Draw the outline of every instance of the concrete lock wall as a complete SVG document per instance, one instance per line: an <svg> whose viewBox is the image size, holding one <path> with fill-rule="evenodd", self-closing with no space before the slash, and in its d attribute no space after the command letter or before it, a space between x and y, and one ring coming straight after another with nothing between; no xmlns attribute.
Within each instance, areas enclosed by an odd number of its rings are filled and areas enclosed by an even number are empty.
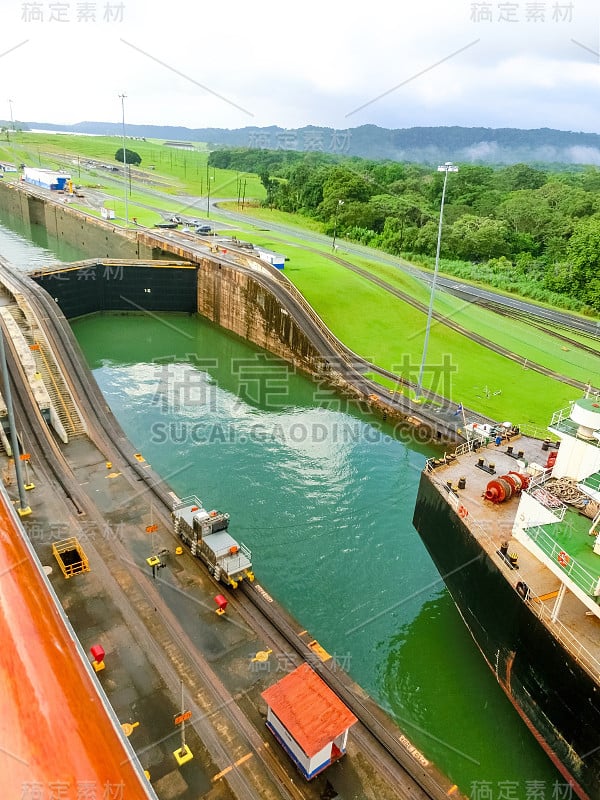
<svg viewBox="0 0 600 800"><path fill-rule="evenodd" d="M53 235L97 258L148 259L164 257L163 251L158 247L153 247L138 240L136 231L126 232L101 220L94 218L68 206L29 192L27 186L20 184L6 184L0 181L0 210L21 220L27 225L40 225Z"/></svg>
<svg viewBox="0 0 600 800"><path fill-rule="evenodd" d="M227 265L206 258L201 261L198 271L198 312L212 321L276 355L311 373L322 370L322 360L319 353L274 296L254 279L250 273L241 272Z"/></svg>
<svg viewBox="0 0 600 800"><path fill-rule="evenodd" d="M30 222L28 196L26 192L19 192L11 185L0 181L0 209L10 216L22 219L26 222Z"/></svg>
<svg viewBox="0 0 600 800"><path fill-rule="evenodd" d="M321 363L320 355L275 298L251 277L208 257L199 260L197 288L197 312L221 326L310 372L320 371ZM0 184L0 209L28 223L41 225L51 234L82 250L90 257L153 260L166 257L198 260L191 251L173 247L173 253L166 252L152 240L152 232L147 230L126 232L117 227L32 192L24 184ZM106 286L96 295L100 285L108 282L91 280L89 269L84 282L81 275L54 275L38 281L64 305L63 311L69 317L77 316L76 307L80 304L80 313L88 313L101 307L108 309L110 304ZM94 271L94 277L103 278L102 271ZM189 299L181 310L190 311ZM150 284L156 289L157 273ZM153 300L161 296L160 292L153 293ZM165 310L175 310L170 302ZM189 292L189 278L184 281ZM153 310L160 310L153 301ZM150 297L141 298L148 302Z"/></svg>
<svg viewBox="0 0 600 800"><path fill-rule="evenodd" d="M82 250L90 257L152 260L168 257L175 259L182 258L199 263L197 286L197 312L228 330L311 373L320 371L323 363L318 352L273 295L248 274L240 272L209 257L198 258L194 253L173 244L171 253L166 251L153 238L150 230L126 232L117 227L32 192L23 184L4 184L0 183L0 209L28 223L41 225L51 234ZM87 313L101 306L109 310L109 298L103 290L101 301L84 289L81 275L73 276L64 283L65 275L38 280L53 295L60 295L64 305L63 312L69 317L77 316L76 305L81 302L81 313ZM189 300L180 310L190 311ZM165 310L175 310L170 302ZM160 310L153 301L153 310Z"/></svg>

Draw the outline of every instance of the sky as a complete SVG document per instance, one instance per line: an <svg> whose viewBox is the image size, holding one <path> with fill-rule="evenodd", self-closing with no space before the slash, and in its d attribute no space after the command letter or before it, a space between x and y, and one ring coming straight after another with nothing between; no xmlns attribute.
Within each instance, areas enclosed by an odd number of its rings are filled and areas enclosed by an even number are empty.
<svg viewBox="0 0 600 800"><path fill-rule="evenodd" d="M329 0L223 0L207 4L196 0L0 0L0 119L71 124L85 120L121 122L124 110L126 122L224 128L278 125L286 129L318 124L342 131L368 123L390 128L461 125L465 126L537 128L600 132L600 4L595 0L488 1L448 0L371 0L367 2Z"/></svg>

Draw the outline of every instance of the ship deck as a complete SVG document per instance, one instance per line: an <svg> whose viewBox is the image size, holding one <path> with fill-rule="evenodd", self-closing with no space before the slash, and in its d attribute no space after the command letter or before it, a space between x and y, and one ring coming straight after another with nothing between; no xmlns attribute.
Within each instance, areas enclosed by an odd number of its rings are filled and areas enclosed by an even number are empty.
<svg viewBox="0 0 600 800"><path fill-rule="evenodd" d="M600 557L593 550L595 538L589 534L592 520L575 510L568 510L563 522L552 525L544 525L540 526L570 557L582 566L598 580L600 572Z"/></svg>
<svg viewBox="0 0 600 800"><path fill-rule="evenodd" d="M433 469L429 469L429 477L440 493L462 517L465 525L515 589L518 582L523 581L530 589L530 605L547 627L600 684L600 618L591 611L570 591L565 592L557 622L550 621L561 583L560 579L532 553L512 536L519 503L518 495L503 503L495 504L485 499L484 494L489 481L512 471L524 473L534 465L545 466L549 452L542 450L542 441L523 436L517 436L497 447L493 442L482 445L475 451L447 457L438 461ZM539 526L551 535L559 550L568 552L572 564L579 562L597 579L600 574L600 556L592 552L594 540L589 534L592 520L573 510L568 510L562 523ZM503 542L508 542L508 553L518 555L517 568L512 568L498 553ZM484 467L495 470L493 474L481 468L481 460ZM507 452L509 445L516 457Z"/></svg>

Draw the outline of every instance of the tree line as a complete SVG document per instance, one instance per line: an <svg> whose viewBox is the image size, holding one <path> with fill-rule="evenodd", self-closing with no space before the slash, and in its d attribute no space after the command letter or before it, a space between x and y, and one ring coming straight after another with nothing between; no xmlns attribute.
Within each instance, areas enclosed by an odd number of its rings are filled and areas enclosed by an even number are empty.
<svg viewBox="0 0 600 800"><path fill-rule="evenodd" d="M445 200L441 268L446 272L573 309L600 311L600 170L594 167L543 167L521 164L498 167L459 164L459 171L449 175ZM265 206L310 217L323 222L325 232L342 237L426 264L432 263L436 250L440 204L444 175L426 166L397 162L382 162L317 153L239 148L212 151L208 162L216 167L257 173L266 189Z"/></svg>

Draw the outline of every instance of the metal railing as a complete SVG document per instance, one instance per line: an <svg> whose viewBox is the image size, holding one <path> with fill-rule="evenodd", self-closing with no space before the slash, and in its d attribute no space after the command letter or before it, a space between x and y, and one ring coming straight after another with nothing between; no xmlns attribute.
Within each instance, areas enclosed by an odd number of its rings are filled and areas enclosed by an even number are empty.
<svg viewBox="0 0 600 800"><path fill-rule="evenodd" d="M573 401L569 408L564 408L554 412L550 426L560 431L587 443L600 447L600 441L597 437L590 438L579 434L580 425L574 421L570 417L575 401Z"/></svg>
<svg viewBox="0 0 600 800"><path fill-rule="evenodd" d="M599 581L599 575L594 576L546 532L540 525L527 529L526 533L550 559L559 564L562 570L572 581L576 586L588 595L592 597L596 595Z"/></svg>
<svg viewBox="0 0 600 800"><path fill-rule="evenodd" d="M554 412L551 419L550 427L556 427L566 419L569 418L572 410L573 402L567 408L563 408Z"/></svg>
<svg viewBox="0 0 600 800"><path fill-rule="evenodd" d="M529 482L526 492L554 516L558 522L562 522L568 509L566 504L547 489L543 488L544 484L552 477L552 469L544 469L541 473L532 477Z"/></svg>
<svg viewBox="0 0 600 800"><path fill-rule="evenodd" d="M582 486L583 485L591 489L596 491L600 491L600 471L589 476L582 482Z"/></svg>

